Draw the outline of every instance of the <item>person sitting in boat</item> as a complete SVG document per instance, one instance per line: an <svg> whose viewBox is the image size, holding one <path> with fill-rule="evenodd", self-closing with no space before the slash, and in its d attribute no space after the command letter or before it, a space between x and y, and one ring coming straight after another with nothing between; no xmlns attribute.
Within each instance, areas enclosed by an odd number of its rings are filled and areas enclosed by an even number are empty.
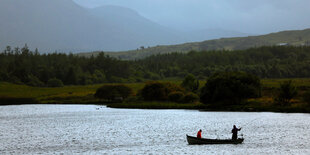
<svg viewBox="0 0 310 155"><path fill-rule="evenodd" d="M242 130L241 129L241 128L238 129L234 124L232 131L232 140L237 140L238 135L238 131Z"/></svg>
<svg viewBox="0 0 310 155"><path fill-rule="evenodd" d="M201 134L202 130L200 129L197 134L197 138L202 138Z"/></svg>

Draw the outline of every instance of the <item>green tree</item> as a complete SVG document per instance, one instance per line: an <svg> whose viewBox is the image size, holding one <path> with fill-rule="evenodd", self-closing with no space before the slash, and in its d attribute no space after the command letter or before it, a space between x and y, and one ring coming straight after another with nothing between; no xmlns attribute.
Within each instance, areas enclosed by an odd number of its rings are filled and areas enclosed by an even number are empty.
<svg viewBox="0 0 310 155"><path fill-rule="evenodd" d="M181 85L182 87L189 91L197 93L196 92L198 91L199 87L199 80L196 79L194 75L190 74L186 76Z"/></svg>
<svg viewBox="0 0 310 155"><path fill-rule="evenodd" d="M66 85L73 85L77 84L78 78L75 70L74 67L70 67L65 77L65 81L64 81Z"/></svg>
<svg viewBox="0 0 310 155"><path fill-rule="evenodd" d="M281 105L286 105L290 103L290 102L297 94L298 93L297 90L296 86L293 85L292 80L288 80L290 81L285 81L281 83L280 84L280 88L278 90L278 94L276 98L275 99L276 102Z"/></svg>
<svg viewBox="0 0 310 155"><path fill-rule="evenodd" d="M214 74L208 79L206 84L205 85L201 90L200 99L202 103L207 104L221 103L229 105L230 104L237 104L241 102L243 100L249 98L259 97L261 94L261 86L260 79L256 76L242 72L221 72L223 73L218 73Z"/></svg>
<svg viewBox="0 0 310 155"><path fill-rule="evenodd" d="M99 70L95 70L93 76L93 81L96 83L102 83L107 82L107 80L105 74Z"/></svg>
<svg viewBox="0 0 310 155"><path fill-rule="evenodd" d="M27 56L30 52L30 51L27 44L26 43L22 49L21 48L22 55Z"/></svg>
<svg viewBox="0 0 310 155"><path fill-rule="evenodd" d="M179 91L182 92L185 90L179 86L178 85L167 82L148 82L141 91L141 95L144 100L151 101L168 101L169 97L168 96L170 93Z"/></svg>
<svg viewBox="0 0 310 155"><path fill-rule="evenodd" d="M38 69L38 77L42 82L47 83L47 82L50 77L49 69L47 67L43 66L38 66L37 71Z"/></svg>

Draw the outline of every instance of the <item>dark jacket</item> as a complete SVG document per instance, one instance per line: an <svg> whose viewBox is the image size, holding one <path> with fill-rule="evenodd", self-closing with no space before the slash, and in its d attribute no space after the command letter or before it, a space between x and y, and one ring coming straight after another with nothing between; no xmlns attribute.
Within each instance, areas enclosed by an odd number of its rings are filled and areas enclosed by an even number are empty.
<svg viewBox="0 0 310 155"><path fill-rule="evenodd" d="M239 129L235 127L232 129L232 139L235 140L237 139L238 131L242 130L241 129L240 127Z"/></svg>

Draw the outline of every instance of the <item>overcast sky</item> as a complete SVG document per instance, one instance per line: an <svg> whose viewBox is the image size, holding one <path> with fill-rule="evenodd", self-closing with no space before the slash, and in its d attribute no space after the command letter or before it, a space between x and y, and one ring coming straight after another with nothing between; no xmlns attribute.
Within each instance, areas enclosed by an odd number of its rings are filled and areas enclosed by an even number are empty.
<svg viewBox="0 0 310 155"><path fill-rule="evenodd" d="M233 30L247 33L258 34L273 32L284 30L301 29L310 28L310 0L73 0L82 6L91 8L106 5L115 5L127 7L135 10L145 17L162 25L168 26L176 29L187 30L194 30L214 28L220 29Z"/></svg>

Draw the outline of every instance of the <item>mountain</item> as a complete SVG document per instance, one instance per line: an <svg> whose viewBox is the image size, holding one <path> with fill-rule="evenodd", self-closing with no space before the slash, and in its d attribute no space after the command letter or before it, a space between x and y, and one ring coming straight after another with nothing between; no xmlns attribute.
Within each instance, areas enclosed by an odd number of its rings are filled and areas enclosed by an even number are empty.
<svg viewBox="0 0 310 155"><path fill-rule="evenodd" d="M89 40L91 41L86 40L83 33L78 33L85 27L94 28L95 24L91 17L86 10L73 3L69 0L29 0L25 1L19 0L0 0L0 17L1 21L0 26L0 43L1 47L8 45L15 46L21 46L26 43L31 47L36 47L42 50L47 51L60 49L67 50L77 50L84 47L74 45L83 45L84 41L90 42L95 41L95 39ZM95 31L87 31L88 35L94 35ZM105 23L97 22L100 26Z"/></svg>
<svg viewBox="0 0 310 155"><path fill-rule="evenodd" d="M280 46L284 45L303 46L303 45L310 46L310 29L303 30L298 30L284 31L276 33L266 34L268 35L252 36L245 37L225 38L217 39L213 40L209 40L201 42L195 42L175 45L165 46L159 46L143 49L129 51L117 52L105 52L110 56L122 59L131 60L144 58L153 55L169 53L176 52L186 53L192 50L200 51L207 50L238 50L247 49L252 47L269 46ZM93 55L95 56L100 52L91 52L89 53L80 53L81 56L89 56Z"/></svg>
<svg viewBox="0 0 310 155"><path fill-rule="evenodd" d="M217 39L223 37L237 37L248 36L249 34L244 33L240 32L220 29L207 29L192 31L178 31L170 28L164 27L143 17L133 10L126 8L118 6L103 6L91 10L92 15L100 17L104 20L110 23L116 23L116 25L122 26L122 29L133 31L136 29L140 30L140 34L142 34L142 38L149 37L149 40L154 39L161 39L165 44L169 44L177 42L188 42L208 40L213 39ZM170 38L164 38L157 32L163 32L167 34L172 34L169 36L174 36L174 38L168 37ZM153 29L153 32L148 30ZM144 46L149 46L148 44ZM130 25L128 21L130 21Z"/></svg>
<svg viewBox="0 0 310 155"><path fill-rule="evenodd" d="M180 34L180 32L174 30L160 25L145 18L135 11L131 9L123 7L118 6L114 6L108 5L110 6L104 6L92 9L90 11L93 16L100 18L106 22L111 23L121 31L127 32L130 39L129 42L134 42L130 44L134 44L136 42L142 42L131 48L138 48L141 46L147 46L163 44L172 44L177 42L181 43L186 41L186 38Z"/></svg>
<svg viewBox="0 0 310 155"><path fill-rule="evenodd" d="M79 6L71 0L29 0L25 1L21 0L0 0L0 47L3 49L6 45L14 46L23 46L26 42L29 47L36 48L43 52L52 52L56 50L59 52L104 50L109 51L117 51L122 50L135 49L141 46L154 46L160 44L174 44L184 42L181 37L169 29L148 20L132 10L125 8L112 6L108 6L92 9L87 9Z"/></svg>
<svg viewBox="0 0 310 155"><path fill-rule="evenodd" d="M158 24L147 19L135 11L127 8L116 6L106 6L90 9L81 7L71 0L0 0L0 50L8 46L16 47L17 46L21 47L26 44L33 49L38 48L40 52L76 52L101 50L108 51L122 51L144 47L160 45L168 45L212 39L223 37L227 37L244 36L245 34L231 31L216 29L211 29L189 32L178 31Z"/></svg>

